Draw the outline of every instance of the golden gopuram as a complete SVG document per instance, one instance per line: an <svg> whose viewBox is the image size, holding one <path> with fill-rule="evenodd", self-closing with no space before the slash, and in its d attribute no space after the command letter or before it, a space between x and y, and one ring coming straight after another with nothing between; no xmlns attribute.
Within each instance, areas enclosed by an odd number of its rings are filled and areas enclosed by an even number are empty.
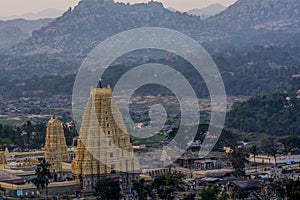
<svg viewBox="0 0 300 200"><path fill-rule="evenodd" d="M130 142L130 137L126 130L126 128L121 114L112 95L112 91L109 85L107 87L103 88L100 80L96 88L91 87L90 96L83 113L80 130L80 135L77 142L77 147L75 151L75 158L72 163L72 173L75 179L80 180L80 185L82 190L87 192L92 191L97 181L103 177L107 177L119 180L122 191L129 191L132 185L132 181L139 179L140 171L138 159L134 155L132 146Z"/></svg>
<svg viewBox="0 0 300 200"><path fill-rule="evenodd" d="M1 151L0 152L0 170L4 170L4 165L7 163L6 160L5 152Z"/></svg>
<svg viewBox="0 0 300 200"><path fill-rule="evenodd" d="M59 173L63 171L62 168L62 162L69 162L70 160L65 139L63 127L61 121L56 118L57 117L53 117L49 120L46 135L46 140L44 148L44 157L47 162L51 165L50 167L50 171L54 174L59 176Z"/></svg>

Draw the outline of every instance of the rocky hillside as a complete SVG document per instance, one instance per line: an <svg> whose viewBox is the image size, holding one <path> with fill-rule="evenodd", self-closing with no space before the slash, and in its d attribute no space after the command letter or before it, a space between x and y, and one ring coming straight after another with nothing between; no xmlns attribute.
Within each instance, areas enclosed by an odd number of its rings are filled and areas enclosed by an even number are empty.
<svg viewBox="0 0 300 200"><path fill-rule="evenodd" d="M113 35L129 29L148 26L162 27L174 29L185 33L200 42L220 40L233 44L239 41L257 44L264 44L263 41L267 44L272 43L276 40L280 44L287 42L282 40L283 37L290 42L295 43L293 37L296 39L300 31L300 0L239 0L223 12L213 17L203 21L199 17L189 15L185 13L175 12L165 9L161 3L153 2L132 5L121 3L115 3L110 0L82 0L75 8L67 11L53 22L37 31L34 32L32 37L10 50L10 53L15 54L30 55L46 53L50 54L85 55L100 42Z"/></svg>
<svg viewBox="0 0 300 200"><path fill-rule="evenodd" d="M227 31L248 30L254 29L257 30L280 31L288 32L293 33L300 33L300 0L238 0L235 4L229 7L226 11L221 13L213 18L208 19L207 22L215 25L224 27Z"/></svg>
<svg viewBox="0 0 300 200"><path fill-rule="evenodd" d="M109 37L122 31L147 26L164 27L179 30L190 35L197 36L194 38L200 40L203 35L203 22L197 17L190 16L187 14L173 12L165 9L161 3L151 2L144 4L127 5L127 4L101 0L97 1L93 0L82 0L72 11L71 9L64 13L62 17L58 18L47 26L37 31L33 32L33 36L13 49L12 53L25 53L29 54L48 53L86 54L100 42Z"/></svg>

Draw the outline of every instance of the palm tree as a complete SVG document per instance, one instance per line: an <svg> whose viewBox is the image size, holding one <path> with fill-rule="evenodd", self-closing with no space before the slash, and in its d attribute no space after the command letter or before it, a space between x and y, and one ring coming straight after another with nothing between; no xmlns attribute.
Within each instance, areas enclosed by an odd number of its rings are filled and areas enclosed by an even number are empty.
<svg viewBox="0 0 300 200"><path fill-rule="evenodd" d="M256 172L257 172L256 157L258 154L258 150L256 145L253 145L250 150L253 155L255 167Z"/></svg>
<svg viewBox="0 0 300 200"><path fill-rule="evenodd" d="M271 156L275 157L274 158L275 164L275 168L277 166L277 162L276 158L277 150L276 148L271 148L270 151Z"/></svg>
<svg viewBox="0 0 300 200"><path fill-rule="evenodd" d="M41 163L38 164L36 169L35 172L36 177L32 180L33 184L37 187L38 190L43 189L41 190L45 189L45 199L48 199L48 185L50 182L50 178L51 180L52 176L50 172L49 167L51 166L44 158Z"/></svg>

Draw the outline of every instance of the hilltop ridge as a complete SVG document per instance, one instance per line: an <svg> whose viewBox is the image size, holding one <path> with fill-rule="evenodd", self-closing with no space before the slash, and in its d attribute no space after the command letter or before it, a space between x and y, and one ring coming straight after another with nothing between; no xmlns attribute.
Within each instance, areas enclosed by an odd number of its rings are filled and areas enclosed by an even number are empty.
<svg viewBox="0 0 300 200"><path fill-rule="evenodd" d="M286 34L298 35L300 31L300 1L296 0L287 1L283 0L240 0L222 12L211 18L204 20L196 16L191 16L186 13L173 12L165 8L161 2L152 2L135 4L115 3L111 0L103 0L99 1L91 0L82 0L74 9L70 9L50 24L34 32L30 38L11 49L9 52L15 54L31 55L44 53L53 54L60 53L72 55L73 54L85 55L95 47L100 42L113 35L126 30L142 27L161 27L173 29L184 33L190 36L199 42L213 41L223 39L229 41L237 42L233 37L243 38L245 33L253 37L249 39L245 36L245 41L249 40L253 43L261 38L271 40L266 42L273 43L283 37L289 40ZM279 41L282 43L286 41Z"/></svg>

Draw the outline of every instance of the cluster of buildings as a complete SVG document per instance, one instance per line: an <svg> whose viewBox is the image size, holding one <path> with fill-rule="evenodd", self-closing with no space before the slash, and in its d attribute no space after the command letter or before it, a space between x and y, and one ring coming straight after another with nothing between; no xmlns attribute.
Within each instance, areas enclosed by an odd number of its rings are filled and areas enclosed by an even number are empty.
<svg viewBox="0 0 300 200"><path fill-rule="evenodd" d="M76 141L76 146L71 149L67 147L62 124L56 117L52 117L48 122L45 145L43 151L25 152L9 153L8 150L0 153L0 184L5 195L15 197L35 197L40 195L40 191L32 184L32 180L35 176L35 166L44 158L50 165L50 171L53 175L48 191L50 195L91 195L94 191L94 187L97 181L104 177L109 177L120 182L121 191L125 194L130 192L133 180L139 180L140 176L140 169L138 160L134 157L133 148L130 142L130 137L126 130L121 114L114 102L112 95L112 91L110 87L103 88L100 82L96 88L91 88L90 97L88 101L83 114L80 132L80 136Z"/></svg>
<svg viewBox="0 0 300 200"><path fill-rule="evenodd" d="M71 96L54 96L50 98L28 98L24 97L14 100L10 100L8 101L0 98L0 119L2 118L7 120L18 121L22 121L25 119L41 119L48 118L53 111L62 113L67 116L64 117L70 118L70 109L68 109L68 112L61 108L71 108L71 100L70 102Z"/></svg>
<svg viewBox="0 0 300 200"><path fill-rule="evenodd" d="M80 131L80 137L76 138L72 148L67 147L62 124L54 115L48 122L45 144L43 150L28 152L10 152L6 150L0 153L0 184L3 195L13 197L26 197L31 198L38 197L45 191L40 191L32 184L32 180L35 176L35 166L44 158L50 165L50 171L53 175L50 181L48 191L49 195L56 196L63 198L69 196L79 197L86 196L92 196L96 182L106 177L119 181L123 197L133 195L132 188L132 181L142 179L150 182L156 177L172 173L184 174L186 185L188 191L196 191L209 184L219 184L228 194L233 195L232 188L236 187L259 190L266 185L266 178L288 178L299 179L300 169L296 163L300 161L300 156L277 156L278 167L246 169L247 178L241 179L225 178L233 172L230 160L226 157L207 156L203 158L192 152L187 152L168 167L161 167L165 159L163 155L157 155L156 160L150 157L148 163L141 165L135 154L148 149L144 146L132 146L121 114L112 96L112 89L108 86L103 88L100 81L98 87L90 89L90 96L83 113ZM265 166L274 164L275 160L269 156L257 155L255 162ZM254 158L250 156L249 162L253 162Z"/></svg>

